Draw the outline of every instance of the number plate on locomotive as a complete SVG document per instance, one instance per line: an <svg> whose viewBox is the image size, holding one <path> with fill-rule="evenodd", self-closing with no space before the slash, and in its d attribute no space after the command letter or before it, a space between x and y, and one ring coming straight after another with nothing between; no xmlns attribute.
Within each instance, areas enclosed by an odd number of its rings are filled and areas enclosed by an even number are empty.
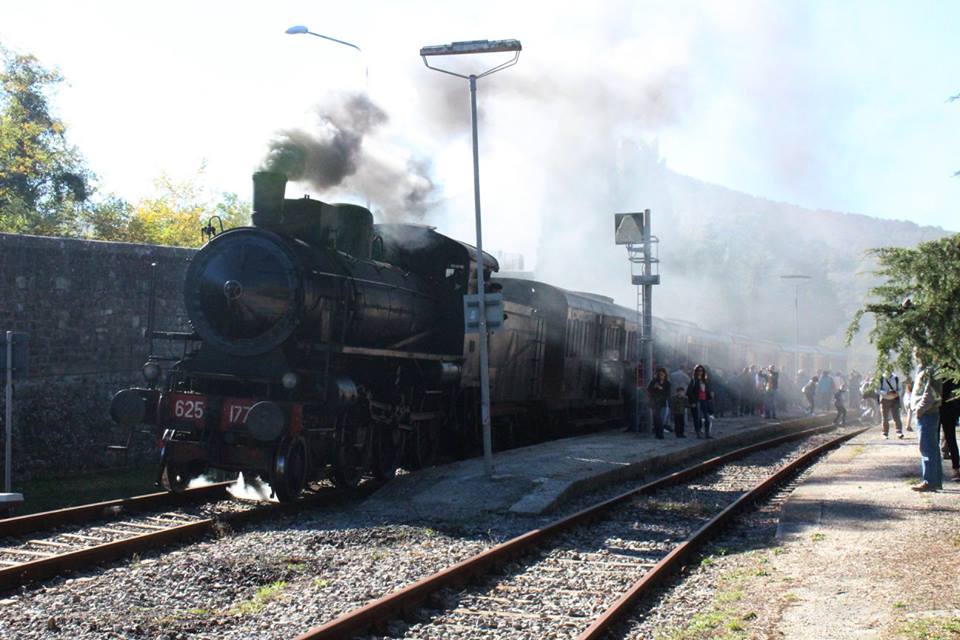
<svg viewBox="0 0 960 640"><path fill-rule="evenodd" d="M203 427L207 411L206 397L195 394L187 394L175 393L170 395L167 403L169 416L174 422L189 423L198 429Z"/></svg>
<svg viewBox="0 0 960 640"><path fill-rule="evenodd" d="M222 405L221 418L220 425L223 430L244 424L251 407L255 404L255 400L247 399L225 398Z"/></svg>

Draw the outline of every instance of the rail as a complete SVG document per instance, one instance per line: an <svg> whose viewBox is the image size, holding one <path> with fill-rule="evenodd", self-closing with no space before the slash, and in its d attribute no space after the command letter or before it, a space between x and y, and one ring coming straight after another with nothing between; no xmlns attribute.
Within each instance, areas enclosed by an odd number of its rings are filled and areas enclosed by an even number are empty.
<svg viewBox="0 0 960 640"><path fill-rule="evenodd" d="M637 497L709 472L731 461L758 451L827 431L834 427L827 425L782 436L732 451L678 471L591 506L538 529L533 530L502 543L351 611L297 636L297 640L321 640L348 638L381 626L416 609L432 594L443 588L458 588L471 579L526 553L549 538L599 517L608 511ZM857 431L834 439L788 465L744 495L673 550L587 629L581 639L596 637L624 612L638 597L680 563L709 535L746 504L757 499L758 491L767 491L798 467L823 451L863 432Z"/></svg>

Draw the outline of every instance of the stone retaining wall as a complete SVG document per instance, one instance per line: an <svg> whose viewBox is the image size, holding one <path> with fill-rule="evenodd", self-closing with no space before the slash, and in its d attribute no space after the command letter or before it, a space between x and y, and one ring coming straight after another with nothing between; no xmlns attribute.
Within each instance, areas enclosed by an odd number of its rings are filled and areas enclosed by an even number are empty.
<svg viewBox="0 0 960 640"><path fill-rule="evenodd" d="M143 381L139 371L149 351L145 337L151 277L155 277L155 328L177 330L187 328L182 301L183 274L194 249L5 234L0 234L0 329L29 333L29 379L16 383L13 448L15 481L33 477L52 477L128 463L133 464L151 457L152 438L140 434L128 460L105 449L106 445L126 442L127 432L114 426L108 416L110 398L120 388Z"/></svg>

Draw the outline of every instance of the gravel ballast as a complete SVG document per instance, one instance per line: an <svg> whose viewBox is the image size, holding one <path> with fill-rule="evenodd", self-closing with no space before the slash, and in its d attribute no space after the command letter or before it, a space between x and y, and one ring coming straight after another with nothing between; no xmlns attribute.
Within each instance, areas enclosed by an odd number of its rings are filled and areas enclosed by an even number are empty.
<svg viewBox="0 0 960 640"><path fill-rule="evenodd" d="M493 514L463 524L389 521L354 505L342 505L253 526L169 552L158 552L10 595L0 602L0 638L290 638L309 628L556 517L534 518ZM649 554L645 562L654 560L712 510L731 501L743 486L714 487L709 497L693 485L675 488L673 497L663 495L636 501L627 520L637 524L627 537L621 525L612 524L603 539L635 556ZM554 576L552 592L539 609L545 618L576 618L595 614L610 597L604 595L633 576L621 571L597 575L576 575L579 567L599 551L573 536L552 552L564 573ZM476 629L489 629L488 637L540 637L553 626L520 616L487 628L483 616L468 616L471 621L443 637L477 637ZM565 513L625 489L618 487L573 501ZM415 637L434 637L427 628L437 620L422 627L401 625L395 629ZM586 606L562 589L602 594ZM666 504L669 517L655 514L650 502L658 502L658 514ZM462 599L468 610L470 593L447 594ZM772 454L771 464L777 464L786 453ZM497 600L487 600L486 608L493 609ZM793 452L806 445L786 445ZM515 592L504 599L521 600Z"/></svg>

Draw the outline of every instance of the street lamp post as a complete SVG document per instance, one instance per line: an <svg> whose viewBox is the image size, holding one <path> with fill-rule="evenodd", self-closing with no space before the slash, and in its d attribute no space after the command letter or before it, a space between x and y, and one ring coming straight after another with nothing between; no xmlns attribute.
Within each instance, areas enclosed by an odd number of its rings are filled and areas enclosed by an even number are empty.
<svg viewBox="0 0 960 640"><path fill-rule="evenodd" d="M795 285L795 365L793 375L797 376L800 369L800 349L799 326L799 293L801 281L812 279L812 276L800 274L784 274L779 277L784 280L793 280Z"/></svg>
<svg viewBox="0 0 960 640"><path fill-rule="evenodd" d="M362 49L358 45L342 40L310 31L306 26L300 25L290 26L286 31L287 34L295 35L302 34L307 34L349 47L354 49L364 56L364 64L366 92L369 96L369 69L365 54Z"/></svg>
<svg viewBox="0 0 960 640"><path fill-rule="evenodd" d="M420 54L427 68L469 81L471 105L476 243L477 254L476 262L479 326L479 356L481 403L481 420L483 433L484 465L486 475L490 477L493 473L489 386L488 353L488 331L485 300L484 267L481 221L477 112L477 80L509 67L517 63L522 46L518 40L479 40L421 47ZM508 52L515 54L512 58L479 74L464 75L429 65L428 57L456 55Z"/></svg>
<svg viewBox="0 0 960 640"><path fill-rule="evenodd" d="M366 96L365 113L366 126L369 130L370 122L370 108L371 104L370 100L369 83L369 66L364 52L358 45L342 40L310 31L306 26L300 25L296 25L288 28L285 33L293 35L307 34L349 47L354 49L363 56L364 64L365 92ZM371 204L369 194L366 199L366 207L369 211Z"/></svg>

